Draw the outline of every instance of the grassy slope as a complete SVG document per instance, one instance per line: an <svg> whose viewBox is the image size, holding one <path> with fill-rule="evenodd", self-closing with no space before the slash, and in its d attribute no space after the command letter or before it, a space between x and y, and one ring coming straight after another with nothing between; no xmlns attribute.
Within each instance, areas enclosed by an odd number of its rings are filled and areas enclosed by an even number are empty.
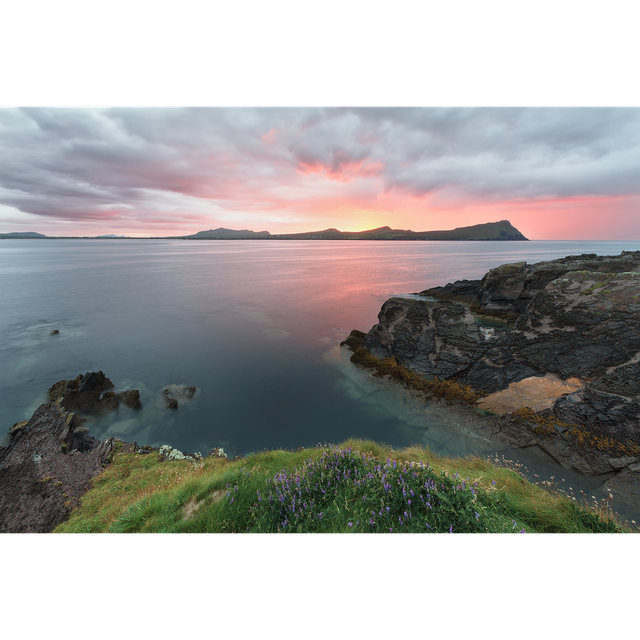
<svg viewBox="0 0 640 640"><path fill-rule="evenodd" d="M269 451L231 462L216 457L197 461L163 462L157 454L116 454L112 464L93 481L92 488L82 497L82 505L55 532L229 532L289 530L319 532L386 531L426 531L425 522L430 521L433 531L448 531L452 525L455 531L525 532L583 532L624 530L600 504L582 508L565 496L530 483L523 479L513 464L499 465L478 458L454 459L440 457L421 447L394 450L370 441L350 440L334 448L305 449L297 452ZM427 473L437 479L431 492L441 506L428 510L417 499ZM311 485L322 476L324 482L331 480L337 494L329 496L305 492L304 483L318 467ZM286 525L276 511L291 503L291 499L301 515ZM347 477L358 466L363 489ZM270 507L266 501L269 489L273 492L273 503ZM409 495L414 496L412 507L407 506ZM306 503L313 500L317 503L314 510ZM392 507L390 514L384 513L385 505ZM329 468L330 461L343 467ZM345 463L353 469L344 474ZM380 510L380 517L370 509Z"/></svg>

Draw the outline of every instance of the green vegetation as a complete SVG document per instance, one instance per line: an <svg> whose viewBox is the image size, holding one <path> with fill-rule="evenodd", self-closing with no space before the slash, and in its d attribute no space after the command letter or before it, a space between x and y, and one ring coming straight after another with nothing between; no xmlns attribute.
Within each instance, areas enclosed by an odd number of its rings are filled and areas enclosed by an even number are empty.
<svg viewBox="0 0 640 640"><path fill-rule="evenodd" d="M520 473L517 465L507 461L441 457L418 445L396 451L376 442L351 439L337 446L285 451L268 451L232 461L214 456L196 462L186 461L164 462L156 452L148 454L116 453L110 466L93 480L92 488L81 498L81 506L73 511L69 520L58 527L55 532L452 532L619 532L631 530L614 515L606 502L580 505L548 483L530 484Z"/></svg>

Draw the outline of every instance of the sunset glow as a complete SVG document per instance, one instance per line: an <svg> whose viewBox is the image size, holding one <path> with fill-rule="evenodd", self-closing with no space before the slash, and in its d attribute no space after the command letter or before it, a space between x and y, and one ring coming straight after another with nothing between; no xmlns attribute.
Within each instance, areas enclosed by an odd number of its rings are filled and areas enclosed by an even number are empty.
<svg viewBox="0 0 640 640"><path fill-rule="evenodd" d="M640 239L640 188L637 177L640 160L640 111L636 109L388 109L232 108L152 109L24 109L0 109L0 233L32 231L52 236L90 236L106 234L141 236L185 235L220 227L279 233L298 233L334 228L344 231L361 231L382 226L417 231L441 230L507 219L529 239Z"/></svg>

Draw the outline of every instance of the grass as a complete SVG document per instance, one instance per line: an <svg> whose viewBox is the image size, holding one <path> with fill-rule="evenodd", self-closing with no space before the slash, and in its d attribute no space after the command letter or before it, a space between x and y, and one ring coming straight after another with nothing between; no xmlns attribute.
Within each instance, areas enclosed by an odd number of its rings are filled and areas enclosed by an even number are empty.
<svg viewBox="0 0 640 640"><path fill-rule="evenodd" d="M632 530L615 516L609 505L581 503L546 484L532 484L523 477L517 465L508 461L441 457L418 445L396 450L375 442L351 439L334 447L328 445L296 451L267 451L232 461L212 456L199 461L163 461L159 454L116 453L110 466L97 477L70 517L55 532L316 532L320 533L389 532L619 532Z"/></svg>

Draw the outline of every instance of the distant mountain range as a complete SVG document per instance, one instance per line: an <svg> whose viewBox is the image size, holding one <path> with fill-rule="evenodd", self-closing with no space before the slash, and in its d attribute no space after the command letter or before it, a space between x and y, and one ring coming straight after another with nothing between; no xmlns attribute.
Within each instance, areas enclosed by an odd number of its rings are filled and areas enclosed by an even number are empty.
<svg viewBox="0 0 640 640"><path fill-rule="evenodd" d="M193 239L262 239L266 238L273 239L274 237L267 231L256 232L248 230L234 230L223 228L219 228L214 230L202 231L189 236L182 236L182 238Z"/></svg>
<svg viewBox="0 0 640 640"><path fill-rule="evenodd" d="M4 239L15 238L45 238L48 236L34 232L10 232L12 233L0 234L0 238L6 238Z"/></svg>
<svg viewBox="0 0 640 640"><path fill-rule="evenodd" d="M280 240L293 239L334 240L465 240L492 241L525 241L529 240L507 220L480 224L445 231L440 230L416 232L410 230L392 229L387 226L359 232L343 232L333 228L321 231L290 234L271 234L267 231L233 230L221 228L214 230L202 231L182 238L194 240L209 239L271 239Z"/></svg>
<svg viewBox="0 0 640 640"><path fill-rule="evenodd" d="M392 229L387 226L359 232L343 232L333 228L321 231L290 234L272 234L267 231L236 230L221 228L199 232L188 236L173 236L164 239L207 240L221 239L228 240L244 239L297 240L377 240L400 241L420 240L439 241L527 241L528 239L507 220L480 224L445 231L441 230L416 232L410 230ZM44 235L32 232L14 233L0 234L0 238L6 239L15 238L48 238ZM96 238L106 238L123 239L127 237L108 234Z"/></svg>

